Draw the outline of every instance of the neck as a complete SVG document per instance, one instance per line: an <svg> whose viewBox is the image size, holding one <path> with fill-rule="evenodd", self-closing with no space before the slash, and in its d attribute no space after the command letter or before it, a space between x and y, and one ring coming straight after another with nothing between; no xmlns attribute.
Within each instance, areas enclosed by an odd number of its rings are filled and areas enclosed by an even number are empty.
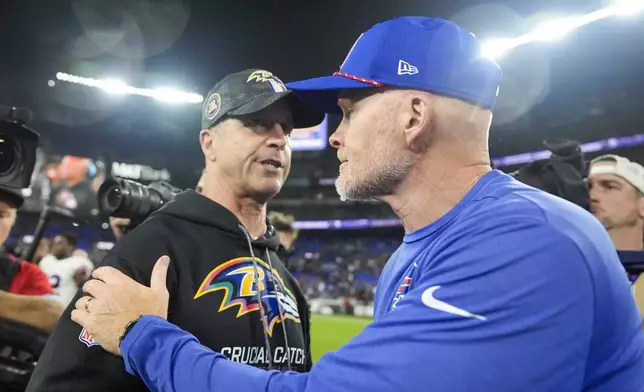
<svg viewBox="0 0 644 392"><path fill-rule="evenodd" d="M216 202L231 211L248 231L252 238L256 239L262 236L266 230L266 204L257 202L250 197L239 198L228 184L215 178L205 178L204 182L202 195Z"/></svg>
<svg viewBox="0 0 644 392"><path fill-rule="evenodd" d="M644 250L644 238L642 226L638 225L636 226L611 228L608 232L616 249L622 251L640 251Z"/></svg>
<svg viewBox="0 0 644 392"><path fill-rule="evenodd" d="M454 158L448 158L448 154L440 154L444 157L419 162L418 166L408 175L405 181L401 184L393 195L382 198L385 203L389 204L402 221L405 232L409 233L424 227L436 221L456 206L461 199L466 195L483 175L492 170L487 159L483 158L469 165L455 165L443 164L441 168L437 162L454 162Z"/></svg>

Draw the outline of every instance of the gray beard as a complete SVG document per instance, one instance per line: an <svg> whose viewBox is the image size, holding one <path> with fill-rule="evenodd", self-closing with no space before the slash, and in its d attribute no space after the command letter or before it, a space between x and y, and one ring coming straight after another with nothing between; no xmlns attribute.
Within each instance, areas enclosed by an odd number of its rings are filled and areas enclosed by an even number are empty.
<svg viewBox="0 0 644 392"><path fill-rule="evenodd" d="M342 201L350 200L364 202L377 202L379 198L393 194L400 184L404 181L414 164L414 160L407 158L398 157L391 165L387 166L380 170L376 169L358 181L353 182L350 187L342 186L336 179L336 189Z"/></svg>

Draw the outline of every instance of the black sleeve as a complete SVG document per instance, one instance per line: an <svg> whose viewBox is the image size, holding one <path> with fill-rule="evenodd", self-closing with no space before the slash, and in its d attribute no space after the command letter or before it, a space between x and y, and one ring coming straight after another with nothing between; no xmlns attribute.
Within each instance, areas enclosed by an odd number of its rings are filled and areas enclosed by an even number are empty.
<svg viewBox="0 0 644 392"><path fill-rule="evenodd" d="M82 328L71 320L70 315L76 301L82 294L80 290L66 309L49 339L39 359L35 370L25 392L91 392L117 391L123 392L148 390L138 377L131 376L125 370L122 358L106 352L98 345L93 344L87 335L83 335ZM154 230L154 222L147 222L127 235L110 251L101 264L103 266L113 266L142 284L148 285L153 265L159 257L169 252L170 247L162 234ZM172 265L168 273L168 286L172 294L177 280L176 268Z"/></svg>
<svg viewBox="0 0 644 392"><path fill-rule="evenodd" d="M306 353L306 371L310 371L312 369L313 365L311 346L311 317L310 306L307 301L305 307L306 311L304 315L306 322L302 324L305 341Z"/></svg>

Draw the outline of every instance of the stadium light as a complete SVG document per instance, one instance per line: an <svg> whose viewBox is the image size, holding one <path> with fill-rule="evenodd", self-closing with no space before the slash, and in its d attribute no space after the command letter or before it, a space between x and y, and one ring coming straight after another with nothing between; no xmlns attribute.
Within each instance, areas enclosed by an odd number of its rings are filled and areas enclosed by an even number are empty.
<svg viewBox="0 0 644 392"><path fill-rule="evenodd" d="M515 39L503 38L499 38L497 39L492 39L487 41L482 44L482 51L484 56L493 59L495 59L501 56L508 51L518 45Z"/></svg>
<svg viewBox="0 0 644 392"><path fill-rule="evenodd" d="M182 103L197 104L203 102L203 97L199 94L183 92L175 89L167 88L159 88L153 89L139 88L132 86L121 80L117 79L97 79L89 78L59 72L55 75L58 80L100 89L110 94L123 95L125 94L143 96L149 97L165 103L178 104Z"/></svg>
<svg viewBox="0 0 644 392"><path fill-rule="evenodd" d="M118 79L106 79L101 81L98 81L97 86L109 94L120 95L127 94L129 86L123 81Z"/></svg>
<svg viewBox="0 0 644 392"><path fill-rule="evenodd" d="M573 30L593 22L614 16L625 15L633 15L644 10L644 0L621 0L610 6L585 15L567 17L546 22L540 25L531 32L515 38L498 38L492 39L482 44L482 56L497 60L512 49L518 46L534 42L543 41L552 41L560 39Z"/></svg>

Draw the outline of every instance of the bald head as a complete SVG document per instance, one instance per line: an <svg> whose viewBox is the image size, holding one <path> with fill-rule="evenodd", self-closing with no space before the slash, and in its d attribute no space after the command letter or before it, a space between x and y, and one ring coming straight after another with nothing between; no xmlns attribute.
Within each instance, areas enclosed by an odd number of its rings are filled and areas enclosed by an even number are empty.
<svg viewBox="0 0 644 392"><path fill-rule="evenodd" d="M474 138L478 140L479 136L485 139L485 144L487 148L487 140L492 120L492 113L490 110L453 98L434 95L429 93L425 93L433 99L435 106L436 127L442 132L452 133L456 137L465 137L468 139Z"/></svg>
<svg viewBox="0 0 644 392"><path fill-rule="evenodd" d="M343 119L337 130L330 138L331 145L338 149L338 156L341 162L340 176L336 185L342 199L372 200L393 194L413 170L437 169L442 166L453 168L490 162L487 153L488 135L492 117L491 111L456 99L440 96L425 91L387 88L352 90L342 93L338 102L343 112Z"/></svg>

